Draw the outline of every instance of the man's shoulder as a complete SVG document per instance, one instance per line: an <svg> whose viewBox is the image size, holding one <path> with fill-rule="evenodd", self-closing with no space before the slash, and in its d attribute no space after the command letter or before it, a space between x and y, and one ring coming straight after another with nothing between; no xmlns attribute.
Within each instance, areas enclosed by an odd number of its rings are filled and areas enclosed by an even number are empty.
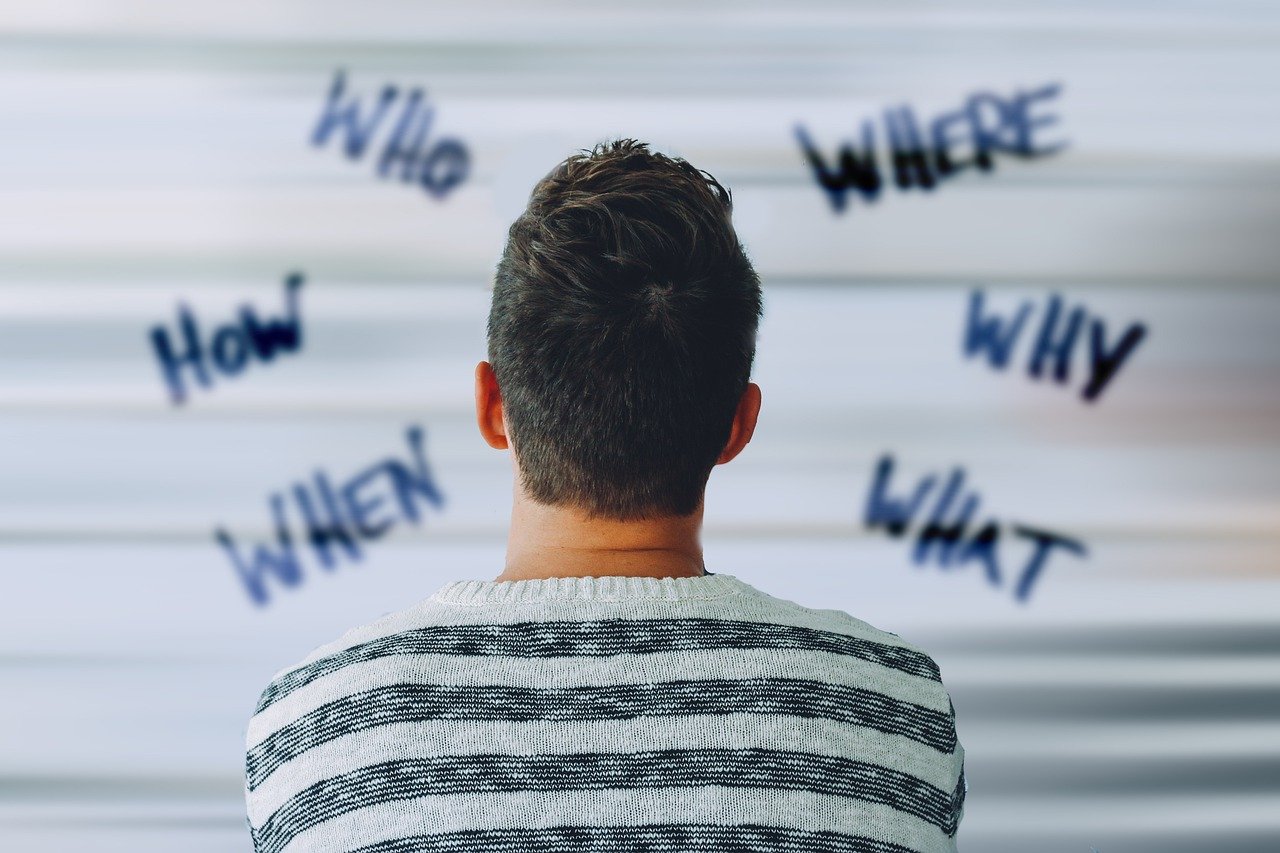
<svg viewBox="0 0 1280 853"><path fill-rule="evenodd" d="M943 711L952 708L949 694L943 682L941 668L933 656L921 644L840 609L814 607L771 595L765 595L771 602L771 618L817 630L838 639L837 643L851 660L859 660L862 665L877 664L871 668L881 677L897 681L907 679L901 684L930 707Z"/></svg>
<svg viewBox="0 0 1280 853"><path fill-rule="evenodd" d="M766 595L776 606L780 612L788 612L793 620L797 618L808 626L883 645L897 647L933 661L922 646L898 634L877 626L842 609L811 607L792 600Z"/></svg>
<svg viewBox="0 0 1280 853"><path fill-rule="evenodd" d="M430 598L409 607L385 614L378 618L349 629L336 638L316 647L301 659L276 671L262 690L254 710L254 721L269 708L282 704L295 693L322 680L324 676L342 669L348 664L366 657L377 656L379 648L396 643L398 637L431 623ZM251 731L255 724L251 721Z"/></svg>

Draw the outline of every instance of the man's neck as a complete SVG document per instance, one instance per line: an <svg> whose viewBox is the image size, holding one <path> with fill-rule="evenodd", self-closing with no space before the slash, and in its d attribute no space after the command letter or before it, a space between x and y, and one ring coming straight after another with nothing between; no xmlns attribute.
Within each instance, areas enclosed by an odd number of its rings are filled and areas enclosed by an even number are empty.
<svg viewBox="0 0 1280 853"><path fill-rule="evenodd" d="M495 580L500 581L593 576L684 577L706 575L700 538L703 507L686 517L667 517L627 522L589 518L571 508L546 506L528 499L516 485L505 569Z"/></svg>

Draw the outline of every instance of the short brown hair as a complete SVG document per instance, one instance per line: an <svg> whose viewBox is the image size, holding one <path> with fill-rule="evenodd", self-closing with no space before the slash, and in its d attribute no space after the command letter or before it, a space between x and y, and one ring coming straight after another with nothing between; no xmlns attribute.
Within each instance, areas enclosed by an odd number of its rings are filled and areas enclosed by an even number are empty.
<svg viewBox="0 0 1280 853"><path fill-rule="evenodd" d="M732 226L732 194L709 174L683 160L650 151L646 144L625 138L566 158L534 187L525 212L513 223L497 270L488 325L488 356L495 372L525 491L538 503L575 506L589 515L624 520L666 515L689 515L701 504L709 474L728 439L735 410L749 380L763 307L759 280Z"/></svg>

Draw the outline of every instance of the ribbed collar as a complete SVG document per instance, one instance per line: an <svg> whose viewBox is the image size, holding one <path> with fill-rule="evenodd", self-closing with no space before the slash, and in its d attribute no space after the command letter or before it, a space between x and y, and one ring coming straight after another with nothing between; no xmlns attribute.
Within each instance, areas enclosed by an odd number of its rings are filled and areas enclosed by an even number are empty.
<svg viewBox="0 0 1280 853"><path fill-rule="evenodd" d="M472 606L529 601L638 601L655 600L670 601L718 598L745 593L753 588L732 575L709 573L701 576L659 578L631 576L616 576L561 577L511 581L458 580L447 583L430 598L434 601Z"/></svg>

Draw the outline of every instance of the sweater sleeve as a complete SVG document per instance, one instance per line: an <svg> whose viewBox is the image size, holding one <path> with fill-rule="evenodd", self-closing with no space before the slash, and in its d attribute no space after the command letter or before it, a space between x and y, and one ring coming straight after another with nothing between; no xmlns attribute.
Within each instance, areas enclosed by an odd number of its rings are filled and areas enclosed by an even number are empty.
<svg viewBox="0 0 1280 853"><path fill-rule="evenodd" d="M964 807L968 785L964 768L965 752L957 733L954 751L952 757L952 776L955 780L952 796L951 836L955 837L964 814ZM955 721L955 709L948 692L948 703L950 707L953 725Z"/></svg>

